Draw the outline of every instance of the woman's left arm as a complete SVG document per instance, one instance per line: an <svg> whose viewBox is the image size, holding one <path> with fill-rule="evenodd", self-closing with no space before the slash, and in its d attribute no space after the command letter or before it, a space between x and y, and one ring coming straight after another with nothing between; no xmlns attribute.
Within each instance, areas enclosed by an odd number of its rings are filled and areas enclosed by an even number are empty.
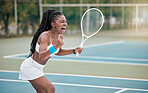
<svg viewBox="0 0 148 93"><path fill-rule="evenodd" d="M58 53L54 55L62 56L72 54L74 54L78 52L80 54L81 53L83 49L79 47L75 48L77 49L71 49L65 50L67 49L62 49L60 48Z"/></svg>

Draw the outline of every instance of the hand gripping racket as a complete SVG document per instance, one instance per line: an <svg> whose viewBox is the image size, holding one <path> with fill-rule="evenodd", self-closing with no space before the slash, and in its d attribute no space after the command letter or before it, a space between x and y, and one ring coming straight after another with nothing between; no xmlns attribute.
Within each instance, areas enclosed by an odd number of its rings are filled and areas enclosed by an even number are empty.
<svg viewBox="0 0 148 93"><path fill-rule="evenodd" d="M102 27L104 22L104 18L103 14L99 9L95 8L90 8L92 9L88 9L83 15L81 19L81 25L82 39L81 43L79 47L81 47L82 48L85 41L89 38L96 34L98 32L99 32ZM80 56L79 55L78 51L76 54L76 57Z"/></svg>

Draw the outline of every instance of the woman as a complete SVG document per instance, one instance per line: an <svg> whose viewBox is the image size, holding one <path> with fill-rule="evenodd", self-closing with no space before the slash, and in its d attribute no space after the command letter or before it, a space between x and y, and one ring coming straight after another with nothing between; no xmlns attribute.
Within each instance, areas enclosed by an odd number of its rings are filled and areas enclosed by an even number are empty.
<svg viewBox="0 0 148 93"><path fill-rule="evenodd" d="M43 13L43 17L38 29L34 35L34 36L31 43L31 48L30 50L31 52L28 58L26 59L25 59L20 68L20 72L19 77L20 79L27 80L30 82L37 92L38 93L55 93L55 89L52 83L47 79L43 73L43 69L47 61L51 56L55 54L55 55L64 56L62 55L74 54L78 52L79 54L82 52L82 48L79 47L75 49L65 50L61 48L63 45L64 44L63 39L63 35L65 32L67 25L67 21L65 17L62 13L55 10L47 10L47 11Z"/></svg>

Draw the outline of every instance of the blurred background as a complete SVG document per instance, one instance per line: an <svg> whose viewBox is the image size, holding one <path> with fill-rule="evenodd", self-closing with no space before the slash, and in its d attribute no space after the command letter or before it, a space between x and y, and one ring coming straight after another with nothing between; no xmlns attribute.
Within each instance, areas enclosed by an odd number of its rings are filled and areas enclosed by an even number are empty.
<svg viewBox="0 0 148 93"><path fill-rule="evenodd" d="M133 36L137 36L138 35L142 36L144 35L145 37L145 33L148 34L147 32L148 20L148 12L146 11L148 8L148 0L0 0L0 37L11 37L32 35L36 30L37 29L39 24L40 24L40 20L42 16L42 13L48 9L55 9L62 12L66 17L68 22L68 25L66 34L75 34L80 33L80 20L83 13L88 9L94 7L99 8L103 13L105 17L105 23L102 29L102 31L114 31L118 30L119 31L124 30L126 35L126 33L127 33Z"/></svg>

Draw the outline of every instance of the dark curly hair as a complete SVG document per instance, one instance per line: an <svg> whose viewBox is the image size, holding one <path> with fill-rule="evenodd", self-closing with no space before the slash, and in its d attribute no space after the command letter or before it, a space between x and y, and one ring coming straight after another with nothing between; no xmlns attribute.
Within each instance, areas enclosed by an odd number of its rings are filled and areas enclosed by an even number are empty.
<svg viewBox="0 0 148 93"><path fill-rule="evenodd" d="M30 57L35 51L35 49L38 38L42 32L49 30L52 28L51 23L51 22L55 22L54 21L58 16L63 15L61 12L51 9L48 10L43 13L43 15L41 23L38 28L33 37L30 47L30 54L27 56Z"/></svg>

